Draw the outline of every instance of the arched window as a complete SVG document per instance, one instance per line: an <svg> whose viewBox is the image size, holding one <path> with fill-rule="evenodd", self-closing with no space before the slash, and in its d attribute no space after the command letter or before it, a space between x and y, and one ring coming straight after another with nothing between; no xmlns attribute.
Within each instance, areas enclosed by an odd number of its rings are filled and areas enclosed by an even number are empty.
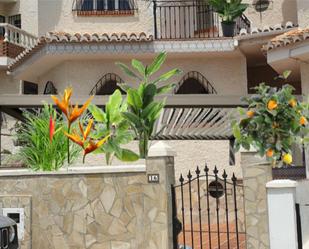
<svg viewBox="0 0 309 249"><path fill-rule="evenodd" d="M107 73L109 74L105 74L96 84L93 88L90 93L90 95L111 95L117 89L119 89L123 95L124 93L124 91L116 84L120 83L124 83L124 81L117 75L113 73Z"/></svg>
<svg viewBox="0 0 309 249"><path fill-rule="evenodd" d="M48 81L45 86L43 94L46 95L53 94L57 94L58 92L52 81Z"/></svg>
<svg viewBox="0 0 309 249"><path fill-rule="evenodd" d="M194 71L190 71L182 78L175 89L175 94L215 94L217 93L213 86L212 85L201 73Z"/></svg>

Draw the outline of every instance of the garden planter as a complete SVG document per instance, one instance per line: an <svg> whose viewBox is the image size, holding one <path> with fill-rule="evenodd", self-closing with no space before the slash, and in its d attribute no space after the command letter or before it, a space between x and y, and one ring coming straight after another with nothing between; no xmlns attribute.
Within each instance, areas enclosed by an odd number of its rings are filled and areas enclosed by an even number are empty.
<svg viewBox="0 0 309 249"><path fill-rule="evenodd" d="M229 23L221 22L222 30L224 38L225 37L233 37L235 34L235 29L236 23L234 22Z"/></svg>

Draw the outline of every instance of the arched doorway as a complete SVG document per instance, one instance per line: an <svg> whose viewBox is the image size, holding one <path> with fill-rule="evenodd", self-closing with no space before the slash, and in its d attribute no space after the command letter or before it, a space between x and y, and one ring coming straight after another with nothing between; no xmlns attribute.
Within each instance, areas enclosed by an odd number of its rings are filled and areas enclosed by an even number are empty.
<svg viewBox="0 0 309 249"><path fill-rule="evenodd" d="M184 76L178 84L174 91L175 94L214 94L218 93L216 91L210 82L200 73L196 71L190 71Z"/></svg>
<svg viewBox="0 0 309 249"><path fill-rule="evenodd" d="M111 95L117 89L119 89L123 95L124 94L126 93L117 85L120 83L124 83L124 81L117 75L113 73L107 73L109 74L105 74L96 84L93 88L90 93L90 95Z"/></svg>

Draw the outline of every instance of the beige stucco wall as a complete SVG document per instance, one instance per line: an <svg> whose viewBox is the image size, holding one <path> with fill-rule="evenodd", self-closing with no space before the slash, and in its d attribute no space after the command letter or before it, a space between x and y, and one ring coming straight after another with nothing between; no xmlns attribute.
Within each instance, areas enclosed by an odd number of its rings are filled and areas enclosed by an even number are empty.
<svg viewBox="0 0 309 249"><path fill-rule="evenodd" d="M307 0L297 0L298 14L298 16L299 26L304 28L309 26L309 1Z"/></svg>
<svg viewBox="0 0 309 249"><path fill-rule="evenodd" d="M0 94L19 94L20 92L20 81L13 78L6 74L6 70L0 70Z"/></svg>
<svg viewBox="0 0 309 249"><path fill-rule="evenodd" d="M141 32L152 33L153 28L152 13L152 4L148 1L137 0L136 3L138 7L138 12L133 16L126 17L122 16L112 16L114 17L100 16L86 17L78 16L74 13L72 11L73 0L39 0L39 34L43 34L48 31L62 31L74 33L77 32L92 33L96 32L103 33L122 33ZM48 12L49 18L45 18Z"/></svg>
<svg viewBox="0 0 309 249"><path fill-rule="evenodd" d="M175 58L170 57L165 64L161 71L161 73L174 68L178 68L182 70L183 74L178 76L173 79L173 82L179 82L185 73L192 71L197 71L203 74L213 85L219 94L240 95L246 93L247 85L246 62L245 58L240 56L238 57L203 57L201 56L193 58L191 55L187 55L187 57ZM116 73L126 82L132 82L132 79L128 78L115 64L116 60L81 60L77 61L66 61L58 65L45 74L40 77L38 82L40 83L39 92L42 92L47 81L52 81L55 85L59 92L63 91L65 87L71 85L74 89L76 95L85 95L89 94L91 90L100 78L107 73ZM148 64L151 62L145 59L144 63ZM131 62L123 60L122 62L129 64Z"/></svg>
<svg viewBox="0 0 309 249"><path fill-rule="evenodd" d="M245 14L252 22L252 26L261 28L265 26L269 26L279 24L284 24L289 21L292 21L293 23L297 23L297 0L275 0L270 2L272 2L267 10L261 13L257 12L252 4L254 3L254 0L245 0L242 2L250 4L250 5ZM302 1L308 1L304 0Z"/></svg>
<svg viewBox="0 0 309 249"><path fill-rule="evenodd" d="M22 25L21 23L22 29L23 29L33 34L37 35L38 33L38 0L20 0L15 3L10 3L0 4L0 15L6 16L7 17L13 15L21 14L21 15ZM45 12L45 18L47 22L49 18L46 18L46 14Z"/></svg>
<svg viewBox="0 0 309 249"><path fill-rule="evenodd" d="M300 64L301 79L302 83L302 90L303 94L307 95L308 97L309 95L309 65L307 63L303 62L301 63Z"/></svg>

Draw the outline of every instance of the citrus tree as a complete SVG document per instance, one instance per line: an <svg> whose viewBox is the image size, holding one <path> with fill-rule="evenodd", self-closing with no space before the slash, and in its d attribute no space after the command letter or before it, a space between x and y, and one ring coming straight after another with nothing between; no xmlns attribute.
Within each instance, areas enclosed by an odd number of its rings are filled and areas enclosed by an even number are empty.
<svg viewBox="0 0 309 249"><path fill-rule="evenodd" d="M248 105L248 109L239 108L239 112L241 116L241 121L234 120L232 123L234 136L236 140L236 151L241 147L249 150L251 146L258 150L260 156L265 156L275 167L281 160L284 164L291 165L293 160L291 150L293 144L302 144L308 140L307 136L309 131L308 124L309 115L308 110L308 102L300 102L293 94L294 87L286 85L279 89L262 84L255 88L258 93L242 100ZM282 77L287 78L289 74L287 71Z"/></svg>

